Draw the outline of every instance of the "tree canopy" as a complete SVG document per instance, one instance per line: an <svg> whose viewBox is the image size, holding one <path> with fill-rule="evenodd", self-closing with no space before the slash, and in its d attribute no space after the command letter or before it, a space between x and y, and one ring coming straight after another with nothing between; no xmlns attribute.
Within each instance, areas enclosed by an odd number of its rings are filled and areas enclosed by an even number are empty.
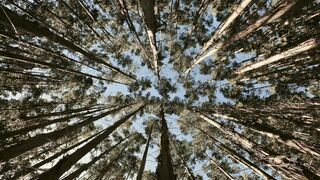
<svg viewBox="0 0 320 180"><path fill-rule="evenodd" d="M130 0L1 0L0 8L0 179L29 179L52 180L90 179L94 180L113 179L161 180L190 179L287 179L306 180L320 179L320 0L312 0Z"/></svg>

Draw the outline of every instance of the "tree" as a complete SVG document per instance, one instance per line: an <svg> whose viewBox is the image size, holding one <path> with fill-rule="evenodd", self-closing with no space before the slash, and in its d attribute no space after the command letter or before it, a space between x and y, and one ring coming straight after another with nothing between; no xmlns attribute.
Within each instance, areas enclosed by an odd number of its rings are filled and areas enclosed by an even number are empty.
<svg viewBox="0 0 320 180"><path fill-rule="evenodd" d="M49 0L45 2L38 0L2 0L0 7L0 179L166 179L320 179L320 114L319 73L320 67L319 44L319 0L275 0L269 1L235 0L196 1L190 0L113 0L109 1L95 0Z"/></svg>

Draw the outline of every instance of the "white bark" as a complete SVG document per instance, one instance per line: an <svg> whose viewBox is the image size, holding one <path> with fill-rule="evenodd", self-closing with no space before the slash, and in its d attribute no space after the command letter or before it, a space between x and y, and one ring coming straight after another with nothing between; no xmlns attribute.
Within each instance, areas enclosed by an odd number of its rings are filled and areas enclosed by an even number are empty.
<svg viewBox="0 0 320 180"><path fill-rule="evenodd" d="M154 33L149 29L148 30L148 36L153 56L153 64L155 72L158 77L159 79L160 77L159 73L158 60L158 49L156 45L156 38Z"/></svg>
<svg viewBox="0 0 320 180"><path fill-rule="evenodd" d="M208 57L214 54L218 51L223 48L225 48L232 44L238 40L244 38L253 32L261 28L264 24L268 24L273 22L279 18L293 7L297 2L298 1L284 1L284 2L271 12L261 18L251 25L246 28L245 30L241 31L233 36L228 40L224 42L220 42L214 45L214 46L211 50L204 52L194 60L191 67L186 70L183 74L188 74L192 68L193 68L198 64L203 61Z"/></svg>
<svg viewBox="0 0 320 180"><path fill-rule="evenodd" d="M246 67L242 68L240 68L237 72L236 70L236 74L243 74L249 71L251 71L260 68L269 64L274 63L278 61L283 60L290 57L297 55L312 49L316 47L320 44L320 41L317 39L315 37L304 42L293 48L276 55L273 56L265 60L260 61L252 64Z"/></svg>
<svg viewBox="0 0 320 180"><path fill-rule="evenodd" d="M231 24L243 11L251 2L253 0L243 0L235 9L231 15L227 18L221 26L215 33L211 39L206 43L202 49L202 52L206 51L214 42L216 40L220 37L225 34L226 31L225 31Z"/></svg>
<svg viewBox="0 0 320 180"><path fill-rule="evenodd" d="M204 153L217 168L228 178L228 179L233 180L235 179L226 171L221 167L220 166L216 161L215 163L215 160L211 157L205 153Z"/></svg>

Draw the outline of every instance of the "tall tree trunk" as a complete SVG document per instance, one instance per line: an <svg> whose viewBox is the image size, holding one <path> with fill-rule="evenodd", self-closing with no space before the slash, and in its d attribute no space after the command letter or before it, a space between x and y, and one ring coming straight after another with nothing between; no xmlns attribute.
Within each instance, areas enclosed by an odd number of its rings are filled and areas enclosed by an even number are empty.
<svg viewBox="0 0 320 180"><path fill-rule="evenodd" d="M257 118L253 121L249 120L250 116L251 115L246 112L246 110L240 111L236 109L226 107L225 109L224 107L225 114L215 113L210 114L212 115L219 118L223 118L245 126L254 131L262 135L264 135L281 143L287 146L297 150L304 154L309 153L313 155L313 156L320 157L320 153L318 149L314 147L311 147L304 142L300 139L294 137L293 135L286 133L274 128L267 124L262 124L257 122ZM254 115L258 114L258 112L257 112L250 113ZM243 115L240 118L239 115Z"/></svg>
<svg viewBox="0 0 320 180"><path fill-rule="evenodd" d="M68 68L64 67L60 67L57 65L34 59L20 55L11 53L6 51L0 51L0 57L2 57L26 63L37 65L44 67L48 67L54 69L56 69L60 71L81 76L94 78L100 80L122 84L128 86L128 84L117 81L110 79L105 78L85 73Z"/></svg>
<svg viewBox="0 0 320 180"><path fill-rule="evenodd" d="M160 149L160 153L158 157L157 175L157 179L160 180L174 180L177 178L176 177L174 173L170 155L169 139L169 135L167 123L166 123L164 111L162 105L161 108L160 112L161 124L161 130L160 128L161 136Z"/></svg>
<svg viewBox="0 0 320 180"><path fill-rule="evenodd" d="M242 1L234 10L230 15L222 24L219 29L215 31L214 35L212 37L203 47L201 52L204 52L211 46L222 36L227 33L225 31L233 22L243 11L251 2L253 0L242 0Z"/></svg>
<svg viewBox="0 0 320 180"><path fill-rule="evenodd" d="M147 26L147 32L151 49L152 50L153 58L153 64L156 75L160 78L159 71L158 63L159 59L159 53L158 48L156 42L156 34L158 27L158 23L156 19L155 10L154 12L155 4L155 0L140 0L140 5L141 5L144 16L144 20Z"/></svg>
<svg viewBox="0 0 320 180"><path fill-rule="evenodd" d="M121 15L124 15L126 19L125 20L131 32L135 38L138 44L148 58L150 58L148 53L147 50L146 50L144 45L143 45L141 40L138 34L132 21L130 17L129 12L126 5L126 1L122 0L117 0L119 4L121 13L123 14Z"/></svg>
<svg viewBox="0 0 320 180"><path fill-rule="evenodd" d="M212 136L207 132L195 126L188 123L191 126L197 129L204 134L213 140L215 145L219 148L226 152L230 157L246 166L265 179L274 179L273 177L264 171L259 167L253 163L242 156L234 150L222 143L218 140Z"/></svg>
<svg viewBox="0 0 320 180"><path fill-rule="evenodd" d="M177 147L176 148L176 144L173 140L172 143L173 141L173 145L175 149L177 154L181 160L183 165L184 165L189 175L190 179L195 180L196 180L196 178L192 171L192 170L188 165L187 163L181 155L181 151L180 153Z"/></svg>
<svg viewBox="0 0 320 180"><path fill-rule="evenodd" d="M259 29L264 25L271 23L278 19L290 10L297 4L302 4L300 3L304 1L302 0L283 0L277 7L262 17L254 23L242 31L239 32L234 35L226 41L224 42L220 42L214 45L211 49L206 52L205 52L200 56L194 60L190 68L189 68L183 73L185 74L189 73L190 70L203 61L208 57L214 54L223 48L226 48L237 41L246 37L253 32ZM305 3L301 5L305 5L304 6L313 1L309 0Z"/></svg>
<svg viewBox="0 0 320 180"><path fill-rule="evenodd" d="M83 113L72 115L62 118L55 119L51 120L47 120L39 123L35 125L31 125L31 126L16 130L12 131L9 131L2 134L0 134L0 141L5 139L8 138L13 137L19 135L23 135L29 132L33 131L37 129L44 128L49 125L62 122L65 122L73 118L86 115L95 113L96 112L104 110L105 108L101 109L99 109L91 111L88 111Z"/></svg>
<svg viewBox="0 0 320 180"><path fill-rule="evenodd" d="M129 119L136 114L145 107L145 103L144 105L142 105L136 110L123 117L123 118L116 122L111 126L107 128L104 132L80 148L78 149L73 153L66 157L62 159L55 165L47 171L39 175L39 179L53 180L57 179L61 176L73 166L79 160L104 140L115 130Z"/></svg>
<svg viewBox="0 0 320 180"><path fill-rule="evenodd" d="M116 162L121 158L124 151L127 147L126 145L119 153L117 157L113 159L106 165L105 165L103 169L101 169L99 175L94 179L97 180L102 180L102 179L108 171L112 165Z"/></svg>
<svg viewBox="0 0 320 180"><path fill-rule="evenodd" d="M255 70L262 67L267 65L273 63L283 60L290 57L295 56L302 53L307 52L307 51L317 47L320 43L320 39L314 38L308 39L310 40L305 41L297 46L293 48L276 55L270 57L270 58L253 63L245 67L242 67L236 71L236 74L241 75L253 70Z"/></svg>
<svg viewBox="0 0 320 180"><path fill-rule="evenodd" d="M23 43L21 44L27 45L36 49L44 52L59 58L69 61L71 61L78 64L88 67L98 72L104 73L102 71L92 66L87 63L75 60L75 59L68 57L64 55L59 52L55 52L47 47L44 47L40 45L35 44L35 43L24 40L13 35L15 34L11 33L8 33L0 30L0 34L5 37L10 38L14 40L18 43Z"/></svg>
<svg viewBox="0 0 320 180"><path fill-rule="evenodd" d="M149 146L152 136L153 127L155 122L151 125L151 126L150 130L146 144L146 145L143 155L140 166L137 176L136 180L137 178L137 180L141 180L142 178L145 167L147 157L148 153Z"/></svg>
<svg viewBox="0 0 320 180"><path fill-rule="evenodd" d="M91 161L85 164L81 165L78 169L71 173L67 176L62 179L64 180L69 180L76 179L81 173L85 171L89 168L99 160L105 156L109 153L120 144L127 139L133 135L130 135L121 140L110 148L105 151L98 156L93 158L92 159Z"/></svg>
<svg viewBox="0 0 320 180"><path fill-rule="evenodd" d="M40 114L35 116L28 116L21 118L26 121L36 119L52 117L56 116L69 115L73 113L83 113L83 111L87 111L100 109L104 106L102 105L95 105L91 106L85 107L73 109L66 109L63 111L53 112L44 114ZM106 106L105 108L107 108Z"/></svg>
<svg viewBox="0 0 320 180"><path fill-rule="evenodd" d="M281 172L283 173L280 173L287 177L293 176L295 177L299 177L299 179L306 178L305 175L310 177L317 177L317 175L313 172L309 170L306 173L305 169L309 169L304 166L297 163L291 161L285 156L281 156L278 154L274 152L268 152L258 147L258 144L255 143L246 138L240 134L232 131L228 128L223 127L223 125L207 116L200 114L199 115L200 117L209 123L217 128L225 135L234 142L242 147L258 161L265 163L271 168ZM280 166L283 167L291 167L291 169L290 173L285 169L284 168L280 168Z"/></svg>
<svg viewBox="0 0 320 180"><path fill-rule="evenodd" d="M234 180L234 178L226 171L211 157L204 152L203 154L208 158L210 159L210 160L214 165L215 166L225 175L225 177L229 179L230 180Z"/></svg>
<svg viewBox="0 0 320 180"><path fill-rule="evenodd" d="M92 116L84 120L79 123L75 124L60 130L58 130L48 133L37 135L31 138L21 142L21 143L5 149L1 151L0 152L0 162L3 161L7 161L20 155L28 151L45 144L49 142L54 141L64 136L82 128L83 127L88 125L95 121L115 112L116 112L130 105L126 105L115 109L108 111L97 116Z"/></svg>
<svg viewBox="0 0 320 180"><path fill-rule="evenodd" d="M102 64L108 67L112 70L128 77L135 80L135 77L124 72L120 69L117 67L115 67L103 60L98 58L91 53L85 50L79 46L70 41L59 36L50 31L48 28L42 26L39 23L31 21L27 19L23 16L19 15L7 8L3 6L4 10L5 11L0 11L0 23L4 24L8 24L10 27L10 24L7 19L5 13L9 16L11 20L15 27L22 29L35 35L45 37L52 41L62 45L74 51L79 52L88 58L92 60Z"/></svg>
<svg viewBox="0 0 320 180"><path fill-rule="evenodd" d="M103 130L91 136L86 138L83 140L67 148L66 148L44 160L35 164L30 168L26 168L21 171L17 172L11 179L13 180L18 179L22 176L23 176L29 173L34 171L44 165L52 161L60 156L77 147L93 138L105 131L106 130Z"/></svg>

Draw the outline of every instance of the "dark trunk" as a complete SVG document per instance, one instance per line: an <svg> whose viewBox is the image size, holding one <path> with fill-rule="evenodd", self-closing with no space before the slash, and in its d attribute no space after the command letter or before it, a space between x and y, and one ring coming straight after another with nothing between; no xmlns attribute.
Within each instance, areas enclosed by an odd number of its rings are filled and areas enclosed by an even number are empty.
<svg viewBox="0 0 320 180"><path fill-rule="evenodd" d="M131 136L131 135L127 137L126 137L114 145L110 148L105 151L98 156L93 158L90 162L82 165L75 171L70 174L64 178L62 179L65 180L69 180L76 179L81 173L85 171L89 168L99 160L105 156L109 153L120 144Z"/></svg>
<svg viewBox="0 0 320 180"><path fill-rule="evenodd" d="M145 149L143 155L140 166L137 177L137 180L141 180L143 175L144 170L147 157L148 153L149 146L151 139L152 132L154 124L155 123L153 123L150 129L149 135L147 140Z"/></svg>
<svg viewBox="0 0 320 180"><path fill-rule="evenodd" d="M173 168L170 155L169 138L169 134L164 112L163 108L162 106L160 111L161 123L161 130L160 128L161 136L160 149L160 153L158 157L157 175L157 179L160 180L175 180L176 178Z"/></svg>
<svg viewBox="0 0 320 180"><path fill-rule="evenodd" d="M7 161L20 155L28 151L45 144L49 142L54 141L64 136L82 128L83 127L88 125L95 121L104 117L108 115L116 112L130 105L126 105L121 107L120 107L101 114L97 116L92 116L86 119L79 123L70 126L63 129L44 134L41 134L33 137L27 140L23 141L19 144L13 146L0 151L0 161Z"/></svg>
<svg viewBox="0 0 320 180"><path fill-rule="evenodd" d="M111 69L116 72L118 72L132 79L136 79L133 76L126 73L119 69L119 68L115 67L101 59L98 58L91 53L85 50L79 46L74 44L74 43L57 35L52 32L47 28L42 26L41 24L27 19L23 16L19 15L7 8L3 6L2 6L7 15L9 16L11 20L15 27L22 29L35 35L45 37L52 41L60 44L74 51L79 52L88 58L92 60L105 65ZM10 23L6 17L6 16L3 11L0 11L0 23L2 24L9 25L10 27Z"/></svg>
<svg viewBox="0 0 320 180"><path fill-rule="evenodd" d="M104 140L115 130L142 109L143 109L145 105L142 105L136 110L127 115L120 120L115 123L111 126L107 128L104 132L80 148L78 149L73 153L66 157L62 159L54 166L47 171L39 175L39 179L52 180L58 179L61 176L73 166L80 159L94 148L100 143Z"/></svg>
<svg viewBox="0 0 320 180"><path fill-rule="evenodd" d="M0 134L0 141L4 139L12 137L18 135L23 135L27 133L40 128L44 128L49 125L56 123L63 122L65 122L73 118L90 114L100 111L105 110L103 109L99 109L92 111L88 111L83 113L72 115L62 118L60 118L52 120L47 120L43 122L40 121L40 123L25 128L12 131L9 131L2 134Z"/></svg>
<svg viewBox="0 0 320 180"><path fill-rule="evenodd" d="M27 174L34 171L44 165L48 163L62 155L75 148L86 142L100 134L106 130L103 130L99 132L77 143L65 149L61 150L61 151L38 163L34 165L30 168L25 168L24 170L20 171L14 175L14 177L10 178L13 180L18 179L18 178Z"/></svg>

